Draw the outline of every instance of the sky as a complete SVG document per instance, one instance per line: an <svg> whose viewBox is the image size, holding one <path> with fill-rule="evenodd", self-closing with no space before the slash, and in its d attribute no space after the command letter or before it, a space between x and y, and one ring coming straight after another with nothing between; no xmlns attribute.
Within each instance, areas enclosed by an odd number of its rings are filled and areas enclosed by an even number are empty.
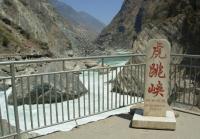
<svg viewBox="0 0 200 139"><path fill-rule="evenodd" d="M112 21L113 17L117 14L120 9L123 2L123 0L61 0L63 1L78 11L84 11L88 13L98 19L102 22L107 25L108 24Z"/></svg>

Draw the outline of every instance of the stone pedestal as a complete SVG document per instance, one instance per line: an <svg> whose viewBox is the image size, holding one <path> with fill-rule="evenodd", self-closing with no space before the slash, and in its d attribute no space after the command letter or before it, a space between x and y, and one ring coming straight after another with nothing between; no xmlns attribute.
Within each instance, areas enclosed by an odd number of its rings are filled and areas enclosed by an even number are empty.
<svg viewBox="0 0 200 139"><path fill-rule="evenodd" d="M143 112L140 111L142 110L136 110L134 115L133 118L132 123L132 127L136 128L153 129L171 130L175 130L176 128L176 120L174 112L171 110L166 111L166 113L165 117L159 117L147 116L143 116Z"/></svg>

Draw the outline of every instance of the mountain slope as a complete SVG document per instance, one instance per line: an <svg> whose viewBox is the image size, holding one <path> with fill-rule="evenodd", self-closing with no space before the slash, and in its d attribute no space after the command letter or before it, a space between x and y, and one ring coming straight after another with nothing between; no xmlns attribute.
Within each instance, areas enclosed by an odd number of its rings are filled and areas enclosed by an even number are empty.
<svg viewBox="0 0 200 139"><path fill-rule="evenodd" d="M97 19L87 13L83 12L78 12L71 7L65 3L61 1L57 0L49 0L56 9L64 18L77 26L81 26L89 31L94 33L98 33L102 31L101 30L106 26L104 24Z"/></svg>
<svg viewBox="0 0 200 139"><path fill-rule="evenodd" d="M83 18L82 23L85 23L85 25L87 28L92 30L98 33L100 33L105 26L106 25L94 17L89 14L85 12L81 11L80 13L79 11L79 14L82 18L82 20Z"/></svg>
<svg viewBox="0 0 200 139"><path fill-rule="evenodd" d="M147 41L152 38L165 38L169 40L172 44L172 48L174 53L187 53L200 54L199 42L200 34L200 1L196 0L176 0L178 1L170 0L125 0L120 11L109 25L103 30L95 42L105 48L133 48L133 52L144 52Z"/></svg>
<svg viewBox="0 0 200 139"><path fill-rule="evenodd" d="M69 21L65 19L63 19L48 0L0 0L0 28L1 32L0 37L0 54L6 54L11 55L9 54L17 55L15 54L24 55L32 55L37 54L46 56L63 57L76 55L78 56L83 54L85 47L90 47L90 40L83 36L88 33L85 29L76 27Z"/></svg>
<svg viewBox="0 0 200 139"><path fill-rule="evenodd" d="M124 4L121 10L110 25L103 31L97 40L97 43L101 44L105 49L110 48L118 47L119 48L132 48L132 53L140 53L145 54L147 44L150 39L167 39L171 43L172 53L180 54L184 53L189 54L195 54L200 55L200 46L199 48L200 40L200 1L198 0L134 0L125 0ZM123 68L117 77L113 82L113 89L112 91L124 94L127 94L141 97L142 91L144 87L144 80L141 80L141 76L146 74L143 69L139 71L139 67L131 67L127 68ZM181 67L180 65L179 78L183 79L194 80L194 78L189 73L189 68ZM178 64L189 65L190 61L186 58L181 57L177 57L172 59L172 64ZM129 60L127 64L144 63L145 61L144 57L134 57L133 59ZM176 74L172 73L170 77L172 81L171 89L176 89ZM190 64L197 66L200 66L199 61L194 59ZM195 82L199 82L200 76L199 71L195 74ZM195 93L194 98L191 99L195 102L192 104L197 104L194 100L199 97L199 93ZM129 89L134 86L137 91ZM119 29L122 24L125 27ZM116 42L116 39L119 45L115 46ZM176 100L176 96L171 96ZM138 68L138 73L134 74L137 70ZM180 83L178 88L181 89ZM130 73L134 73L131 76ZM118 19L123 19L121 21ZM132 21L128 19L133 19ZM132 30L128 29L132 28ZM121 32L118 30L122 30Z"/></svg>
<svg viewBox="0 0 200 139"><path fill-rule="evenodd" d="M130 48L131 46L132 40L133 38L136 34L134 28L135 18L142 4L143 0L125 0L119 12L114 18L110 24L103 30L96 41L96 43L100 45L105 47L118 48Z"/></svg>

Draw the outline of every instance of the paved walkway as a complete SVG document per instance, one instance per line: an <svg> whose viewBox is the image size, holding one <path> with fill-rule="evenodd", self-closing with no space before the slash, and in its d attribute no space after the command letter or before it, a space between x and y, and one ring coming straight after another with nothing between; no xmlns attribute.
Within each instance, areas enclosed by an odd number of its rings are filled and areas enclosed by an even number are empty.
<svg viewBox="0 0 200 139"><path fill-rule="evenodd" d="M132 116L128 114L123 114L111 117L106 119L80 126L79 128L76 128L71 131L67 132L58 132L44 136L37 138L38 139L200 139L200 116L179 112L179 116L177 119L177 128L175 131L153 130L139 129L135 129L130 127L130 122L132 118Z"/></svg>

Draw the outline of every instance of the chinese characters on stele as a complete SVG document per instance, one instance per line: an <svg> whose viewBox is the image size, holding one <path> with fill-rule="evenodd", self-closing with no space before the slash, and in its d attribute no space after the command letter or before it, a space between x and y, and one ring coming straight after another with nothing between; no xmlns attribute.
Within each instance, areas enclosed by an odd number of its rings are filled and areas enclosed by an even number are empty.
<svg viewBox="0 0 200 139"><path fill-rule="evenodd" d="M164 47L162 43L163 42L158 42L157 41L156 46L153 47L153 52L151 57L149 58L154 59L159 59L155 61L159 61L158 63L154 63L154 62L148 67L146 68L149 68L149 72L148 74L149 78L153 78L158 77L158 79L157 83L155 84L151 83L151 84L148 88L148 93L155 95L153 96L155 97L159 95L162 97L164 97L164 93L165 91L163 87L163 83L159 79L164 78L166 78L166 73L164 73L164 67L160 59L165 59L166 57L166 55L164 51L162 51L163 47Z"/></svg>

